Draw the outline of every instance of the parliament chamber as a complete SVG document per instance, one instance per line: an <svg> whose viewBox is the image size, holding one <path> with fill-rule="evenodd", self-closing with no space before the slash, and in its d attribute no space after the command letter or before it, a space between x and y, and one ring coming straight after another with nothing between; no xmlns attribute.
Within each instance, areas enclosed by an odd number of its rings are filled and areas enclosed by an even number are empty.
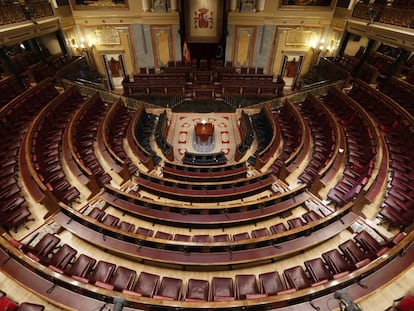
<svg viewBox="0 0 414 311"><path fill-rule="evenodd" d="M414 2L405 0L326 0L322 1L282 0L0 0L0 233L0 310L40 311L45 310L322 310L367 311L414 310L414 167Z"/></svg>

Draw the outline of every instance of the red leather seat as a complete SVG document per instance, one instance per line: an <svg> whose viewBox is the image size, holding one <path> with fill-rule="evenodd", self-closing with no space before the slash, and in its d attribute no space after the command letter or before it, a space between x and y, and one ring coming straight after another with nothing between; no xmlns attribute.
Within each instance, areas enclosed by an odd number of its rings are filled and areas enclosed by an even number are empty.
<svg viewBox="0 0 414 311"><path fill-rule="evenodd" d="M264 293L260 293L259 289L255 275L236 275L235 282L236 291L236 295L237 299L244 299L257 298L264 297L267 295Z"/></svg>
<svg viewBox="0 0 414 311"><path fill-rule="evenodd" d="M310 287L311 284L308 276L304 270L301 266L297 266L284 270L284 275L287 283L289 287L292 287L297 289L297 290L305 288Z"/></svg>
<svg viewBox="0 0 414 311"><path fill-rule="evenodd" d="M181 279L179 279L168 277L163 277L163 278L159 287L156 293L157 294L152 297L156 299L176 300L180 300L181 296L182 287L182 283L183 283Z"/></svg>
<svg viewBox="0 0 414 311"><path fill-rule="evenodd" d="M101 221L101 220L105 214L106 213L102 210L96 207L94 207L88 214L88 216L99 221Z"/></svg>
<svg viewBox="0 0 414 311"><path fill-rule="evenodd" d="M154 233L154 231L153 230L141 227L138 227L136 233L146 237L152 237Z"/></svg>
<svg viewBox="0 0 414 311"><path fill-rule="evenodd" d="M379 215L383 217L391 226L399 228L408 224L408 220L404 219L389 206L385 205L386 206L383 206L379 212Z"/></svg>
<svg viewBox="0 0 414 311"><path fill-rule="evenodd" d="M305 224L301 218L299 217L295 217L297 218L289 219L287 220L289 228L290 229L298 228L304 225Z"/></svg>
<svg viewBox="0 0 414 311"><path fill-rule="evenodd" d="M191 240L191 236L182 234L175 234L174 239L175 241L190 242Z"/></svg>
<svg viewBox="0 0 414 311"><path fill-rule="evenodd" d="M135 225L124 221L121 221L119 225L119 229L127 232L134 232L135 230Z"/></svg>
<svg viewBox="0 0 414 311"><path fill-rule="evenodd" d="M329 251L322 254L322 257L330 269L333 274L334 279L335 278L348 273L354 269L344 258L342 254L337 250L339 249L334 249Z"/></svg>
<svg viewBox="0 0 414 311"><path fill-rule="evenodd" d="M99 261L97 264L90 277L89 280L90 283L95 284L96 282L109 283L109 281L116 268L116 265L105 261Z"/></svg>
<svg viewBox="0 0 414 311"><path fill-rule="evenodd" d="M52 255L51 259L49 261L49 265L52 269L56 269L63 273L63 271L67 266L73 259L76 256L77 252L75 249L70 246L66 244L63 244L56 253Z"/></svg>
<svg viewBox="0 0 414 311"><path fill-rule="evenodd" d="M90 272L94 266L96 262L96 260L95 259L83 254L81 254L76 260L69 270L68 269L67 274L80 281L87 282L88 282L88 277Z"/></svg>
<svg viewBox="0 0 414 311"><path fill-rule="evenodd" d="M13 311L17 309L17 304L6 296L5 295L1 297L0 298L0 310L8 310Z"/></svg>
<svg viewBox="0 0 414 311"><path fill-rule="evenodd" d="M278 272L277 271L274 271L265 273L259 275L259 279L261 290L264 293L268 296L276 295L279 294L293 292L297 290L293 288L285 290L285 288L280 277Z"/></svg>
<svg viewBox="0 0 414 311"><path fill-rule="evenodd" d="M317 221L317 220L321 219L321 215L320 217L315 211L311 210L302 215L302 218L307 222L305 223L309 223L313 221Z"/></svg>
<svg viewBox="0 0 414 311"><path fill-rule="evenodd" d="M213 301L230 301L235 300L233 281L232 278L217 277L213 277L212 282L212 295Z"/></svg>
<svg viewBox="0 0 414 311"><path fill-rule="evenodd" d="M157 275L145 272L141 272L136 282L134 287L130 290L128 290L124 289L123 292L126 293L138 296L149 297L153 297L157 288L157 286L159 282L160 277Z"/></svg>
<svg viewBox="0 0 414 311"><path fill-rule="evenodd" d="M264 237L269 235L269 230L266 228L260 228L258 229L252 230L251 235L253 238L257 238Z"/></svg>
<svg viewBox="0 0 414 311"><path fill-rule="evenodd" d="M270 229L272 233L272 234L276 234L281 233L287 231L288 231L288 230L284 224L285 223L277 223L279 224L272 225L270 228Z"/></svg>
<svg viewBox="0 0 414 311"><path fill-rule="evenodd" d="M250 239L249 233L248 232L245 232L241 233L235 234L234 233L233 238L234 241L238 241L243 240Z"/></svg>
<svg viewBox="0 0 414 311"><path fill-rule="evenodd" d="M188 280L186 295L185 300L186 301L209 301L209 282L205 280L191 279Z"/></svg>
<svg viewBox="0 0 414 311"><path fill-rule="evenodd" d="M38 261L44 259L46 259L49 254L50 254L60 241L60 238L50 233L46 233L36 245L32 248L29 247L27 250L27 255L33 259L37 260Z"/></svg>
<svg viewBox="0 0 414 311"><path fill-rule="evenodd" d="M358 268L363 266L369 263L371 261L367 258L369 257L367 253L363 252L356 243L352 240L347 240L338 246L348 260Z"/></svg>
<svg viewBox="0 0 414 311"><path fill-rule="evenodd" d="M375 255L376 256L380 256L386 252L389 248L387 246L380 243L372 237L369 233L364 230L360 232L354 237L354 238L361 247L366 251Z"/></svg>
<svg viewBox="0 0 414 311"><path fill-rule="evenodd" d="M172 240L173 236L172 234L166 233L161 231L157 231L154 236L156 238L170 240Z"/></svg>
<svg viewBox="0 0 414 311"><path fill-rule="evenodd" d="M102 221L103 224L113 227L116 227L119 221L119 218L110 214L106 214L106 215Z"/></svg>
<svg viewBox="0 0 414 311"><path fill-rule="evenodd" d="M304 262L306 268L310 275L312 279L313 284L311 285L320 284L321 282L325 282L332 278L332 276L327 267L321 258L316 258Z"/></svg>
<svg viewBox="0 0 414 311"><path fill-rule="evenodd" d="M136 277L136 271L120 266L119 266L111 278L109 282L109 283L113 285L113 289L117 291L130 290L134 284Z"/></svg>
<svg viewBox="0 0 414 311"><path fill-rule="evenodd" d="M221 235L217 235L213 236L214 243L215 242L229 242L230 240L230 238L228 234L219 234Z"/></svg>
<svg viewBox="0 0 414 311"><path fill-rule="evenodd" d="M210 235L206 235L202 234L204 235L194 235L192 240L194 241L192 242L203 243L207 243L211 242L211 240Z"/></svg>

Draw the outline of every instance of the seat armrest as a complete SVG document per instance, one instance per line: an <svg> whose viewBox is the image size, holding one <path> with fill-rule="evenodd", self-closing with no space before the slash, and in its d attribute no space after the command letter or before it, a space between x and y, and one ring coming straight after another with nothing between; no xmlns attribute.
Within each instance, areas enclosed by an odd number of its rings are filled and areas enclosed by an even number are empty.
<svg viewBox="0 0 414 311"><path fill-rule="evenodd" d="M362 260L356 263L355 266L356 268L360 268L368 264L369 262L370 264L370 259L367 258L367 259Z"/></svg>
<svg viewBox="0 0 414 311"><path fill-rule="evenodd" d="M9 240L9 243L15 247L19 249L22 249L24 245L24 244L14 239L10 239L12 240Z"/></svg>
<svg viewBox="0 0 414 311"><path fill-rule="evenodd" d="M246 294L246 299L254 299L267 297L267 295L266 294L262 294L256 293L258 294Z"/></svg>
<svg viewBox="0 0 414 311"><path fill-rule="evenodd" d="M214 301L234 301L235 299L234 297L226 296L214 296Z"/></svg>
<svg viewBox="0 0 414 311"><path fill-rule="evenodd" d="M155 299L170 300L171 300L171 301L175 299L172 297L165 296L159 295L154 295L153 298Z"/></svg>
<svg viewBox="0 0 414 311"><path fill-rule="evenodd" d="M48 268L58 273L59 273L63 274L64 272L64 271L52 265L49 265Z"/></svg>
<svg viewBox="0 0 414 311"><path fill-rule="evenodd" d="M95 283L96 286L110 290L113 290L114 288L115 287L111 284L105 282L97 281Z"/></svg>
<svg viewBox="0 0 414 311"><path fill-rule="evenodd" d="M72 278L80 282L84 283L88 283L90 281L86 278L83 278L78 276L72 275Z"/></svg>
<svg viewBox="0 0 414 311"><path fill-rule="evenodd" d="M385 247L383 248L376 253L376 256L379 257L385 254L389 249L388 247Z"/></svg>
<svg viewBox="0 0 414 311"><path fill-rule="evenodd" d="M143 294L133 291L124 289L122 292L122 293L132 295L139 297L143 296L141 295Z"/></svg>
<svg viewBox="0 0 414 311"><path fill-rule="evenodd" d="M333 274L333 279L337 279L346 275L349 274L349 271L343 271L345 272L338 273L334 275Z"/></svg>
<svg viewBox="0 0 414 311"><path fill-rule="evenodd" d="M39 262L40 260L40 258L34 254L30 252L29 251L26 255L33 260Z"/></svg>
<svg viewBox="0 0 414 311"><path fill-rule="evenodd" d="M313 283L312 282L311 287L315 287L323 284L329 282L327 281L329 280L325 279L323 280L322 280L318 282Z"/></svg>
<svg viewBox="0 0 414 311"><path fill-rule="evenodd" d="M184 302L185 301L192 302L199 302L204 301L206 300L194 298L185 298Z"/></svg>
<svg viewBox="0 0 414 311"><path fill-rule="evenodd" d="M291 289L287 289L282 291L277 292L277 295L288 294L290 294L296 292L296 289L294 288L289 288Z"/></svg>

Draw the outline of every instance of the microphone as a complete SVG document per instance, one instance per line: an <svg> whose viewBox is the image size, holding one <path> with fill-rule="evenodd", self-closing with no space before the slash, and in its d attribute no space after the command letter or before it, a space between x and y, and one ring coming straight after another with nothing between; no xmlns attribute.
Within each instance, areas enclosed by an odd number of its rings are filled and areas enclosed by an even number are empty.
<svg viewBox="0 0 414 311"><path fill-rule="evenodd" d="M118 297L114 297L113 300L113 311L122 311L124 306L127 306L128 304L127 300L126 300L123 298Z"/></svg>
<svg viewBox="0 0 414 311"><path fill-rule="evenodd" d="M362 311L362 310L357 304L350 300L346 291L342 290L339 290L334 293L334 298L341 301L339 302L341 309L341 310L346 311Z"/></svg>

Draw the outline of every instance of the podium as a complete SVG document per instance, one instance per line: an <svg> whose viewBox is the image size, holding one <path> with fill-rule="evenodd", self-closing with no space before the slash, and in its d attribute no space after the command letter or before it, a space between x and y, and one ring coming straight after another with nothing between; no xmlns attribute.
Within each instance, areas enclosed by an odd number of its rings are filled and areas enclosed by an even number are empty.
<svg viewBox="0 0 414 311"><path fill-rule="evenodd" d="M214 132L214 126L212 123L206 122L202 122L200 123L196 123L195 127L195 131L196 141L199 144L210 144L212 143L212 139Z"/></svg>

